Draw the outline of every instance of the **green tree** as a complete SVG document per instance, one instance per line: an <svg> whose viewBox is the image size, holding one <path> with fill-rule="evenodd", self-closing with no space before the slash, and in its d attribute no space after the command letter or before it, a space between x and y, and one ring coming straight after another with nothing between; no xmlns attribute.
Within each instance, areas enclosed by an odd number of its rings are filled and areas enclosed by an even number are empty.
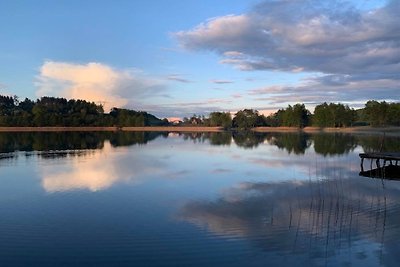
<svg viewBox="0 0 400 267"><path fill-rule="evenodd" d="M331 103L328 105L326 102L316 106L314 112L313 121L313 125L320 127L343 127L352 126L355 121L356 121L357 115L356 111L354 109L350 109L347 105Z"/></svg>
<svg viewBox="0 0 400 267"><path fill-rule="evenodd" d="M400 103L390 103L388 109L388 124L396 126L400 126Z"/></svg>
<svg viewBox="0 0 400 267"><path fill-rule="evenodd" d="M222 127L226 129L230 128L232 125L232 121L231 114L228 112L211 112L210 115L209 119L210 121L210 126L218 126Z"/></svg>
<svg viewBox="0 0 400 267"><path fill-rule="evenodd" d="M328 127L332 125L332 121L331 117L330 109L327 103L325 101L324 103L316 106L314 112L313 121L313 125L320 127Z"/></svg>
<svg viewBox="0 0 400 267"><path fill-rule="evenodd" d="M283 126L283 119L285 111L284 109L279 109L278 111L270 115L265 118L265 122L267 126L276 127Z"/></svg>
<svg viewBox="0 0 400 267"><path fill-rule="evenodd" d="M367 121L373 126L383 126L387 124L388 122L388 113L389 105L385 101L381 102L376 101L374 100L370 100L372 101L368 101L365 105L365 113Z"/></svg>
<svg viewBox="0 0 400 267"><path fill-rule="evenodd" d="M309 123L311 113L306 109L304 104L296 104L292 107L290 104L282 113L282 122L281 126L296 127L302 128L308 125Z"/></svg>
<svg viewBox="0 0 400 267"><path fill-rule="evenodd" d="M232 123L233 127L235 127L241 129L248 129L259 126L264 126L264 121L260 116L257 110L249 109L243 109L245 110L241 110L236 113L234 119L233 117Z"/></svg>
<svg viewBox="0 0 400 267"><path fill-rule="evenodd" d="M311 113L306 109L304 104L297 104L293 106L293 119L294 125L292 126L303 128L309 124L309 120Z"/></svg>

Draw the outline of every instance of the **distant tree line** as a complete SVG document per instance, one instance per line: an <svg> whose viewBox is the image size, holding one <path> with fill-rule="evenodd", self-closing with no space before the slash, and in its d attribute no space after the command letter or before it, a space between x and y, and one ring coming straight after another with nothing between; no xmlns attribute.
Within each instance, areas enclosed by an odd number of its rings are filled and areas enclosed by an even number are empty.
<svg viewBox="0 0 400 267"><path fill-rule="evenodd" d="M313 125L321 127L347 127L352 126L357 120L357 114L355 110L348 107L342 104L336 104L332 103L328 104L326 102L322 104L315 107L314 114L312 118Z"/></svg>
<svg viewBox="0 0 400 267"><path fill-rule="evenodd" d="M266 118L265 122L265 126L280 126L303 127L307 126L326 127L347 127L359 125L384 126L400 126L400 103L388 103L384 101L380 102L376 101L368 101L363 108L356 110L340 103L327 103L325 102L316 106L313 114L305 108L304 104L297 104L293 106L289 106L285 109L281 109Z"/></svg>
<svg viewBox="0 0 400 267"><path fill-rule="evenodd" d="M384 101L380 102L372 100L373 101L369 101L365 104L365 108L362 111L361 115L363 119L367 121L373 126L383 126L387 125L400 126L400 103L388 103Z"/></svg>
<svg viewBox="0 0 400 267"><path fill-rule="evenodd" d="M270 126L277 127L281 126L294 127L301 127L309 126L311 119L311 115L310 111L305 108L304 104L296 104L293 106L289 105L286 109L281 109L276 112L265 118L265 126Z"/></svg>
<svg viewBox="0 0 400 267"><path fill-rule="evenodd" d="M226 129L234 128L239 129L248 129L262 126L277 127L282 126L303 128L307 126L326 127L347 127L357 125L386 126L400 126L400 103L390 103L371 100L366 103L364 108L356 110L340 103L323 103L316 106L313 114L302 104L291 105L268 116L261 115L257 110L249 109L239 110L233 117L230 112L211 112L209 117L193 115L192 117L185 117L180 125L195 126L214 126ZM104 113L103 106L83 100L68 100L64 98L48 97L43 97L35 101L26 98L21 102L18 97L4 96L0 95L0 126L116 126L120 127L127 126L155 126L170 125L167 119L162 120L146 112L118 108L114 108L108 113Z"/></svg>
<svg viewBox="0 0 400 267"><path fill-rule="evenodd" d="M225 128L248 129L255 127L282 127L280 126L302 128L307 126L324 127L348 127L360 125L383 126L400 126L400 103L392 103L373 101L368 101L364 108L356 110L340 103L323 103L316 106L313 114L305 108L305 105L299 103L292 106L290 105L284 109L280 109L276 112L268 116L261 115L257 110L249 109L240 110L232 117L229 112L212 112L208 119L203 116L195 116L188 119L184 120L183 125L189 125L219 126Z"/></svg>
<svg viewBox="0 0 400 267"><path fill-rule="evenodd" d="M35 102L27 98L23 101L19 101L18 97L4 96L0 95L0 126L31 126L35 127L48 126L136 126L143 126L164 125L168 123L146 112L125 109L113 108L109 114L104 113L103 107L94 103L83 100L68 100L64 98L48 97L43 97L35 101Z"/></svg>

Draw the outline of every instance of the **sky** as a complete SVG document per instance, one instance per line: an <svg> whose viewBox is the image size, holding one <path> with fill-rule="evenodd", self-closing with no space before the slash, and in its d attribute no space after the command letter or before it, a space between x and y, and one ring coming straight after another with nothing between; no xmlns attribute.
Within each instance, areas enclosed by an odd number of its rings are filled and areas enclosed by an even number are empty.
<svg viewBox="0 0 400 267"><path fill-rule="evenodd" d="M33 99L48 96L83 99L104 105L106 112L115 107L143 110L162 118L208 115L211 111L225 111L234 112L246 108L255 109L266 115L279 109L301 102L311 110L317 105L326 102L343 103L355 108L363 107L367 100L398 102L400 97L400 0L337 0L327 1L305 0L144 0L127 1L87 0L82 1L0 0L0 94Z"/></svg>

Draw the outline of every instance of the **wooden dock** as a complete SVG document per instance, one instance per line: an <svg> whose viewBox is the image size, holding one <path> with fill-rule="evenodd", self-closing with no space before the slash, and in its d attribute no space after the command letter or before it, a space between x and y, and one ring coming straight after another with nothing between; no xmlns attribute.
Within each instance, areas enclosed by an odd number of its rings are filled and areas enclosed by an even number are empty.
<svg viewBox="0 0 400 267"><path fill-rule="evenodd" d="M400 158L400 152L378 152L376 153L360 153L359 155L361 159L361 170L360 175L369 177L382 178L396 179L400 179L400 164L399 166ZM370 169L366 171L364 169L364 159L370 159ZM376 168L373 168L373 162L375 161Z"/></svg>

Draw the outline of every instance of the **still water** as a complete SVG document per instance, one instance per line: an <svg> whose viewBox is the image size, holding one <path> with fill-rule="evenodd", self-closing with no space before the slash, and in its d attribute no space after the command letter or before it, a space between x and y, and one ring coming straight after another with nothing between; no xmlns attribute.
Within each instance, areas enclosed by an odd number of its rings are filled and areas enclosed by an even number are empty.
<svg viewBox="0 0 400 267"><path fill-rule="evenodd" d="M400 259L400 181L359 177L360 165L358 154L365 151L400 151L400 137L360 136L336 134L313 135L291 134L214 133L209 134L147 133L0 133L0 266L364 266L398 266Z"/></svg>

